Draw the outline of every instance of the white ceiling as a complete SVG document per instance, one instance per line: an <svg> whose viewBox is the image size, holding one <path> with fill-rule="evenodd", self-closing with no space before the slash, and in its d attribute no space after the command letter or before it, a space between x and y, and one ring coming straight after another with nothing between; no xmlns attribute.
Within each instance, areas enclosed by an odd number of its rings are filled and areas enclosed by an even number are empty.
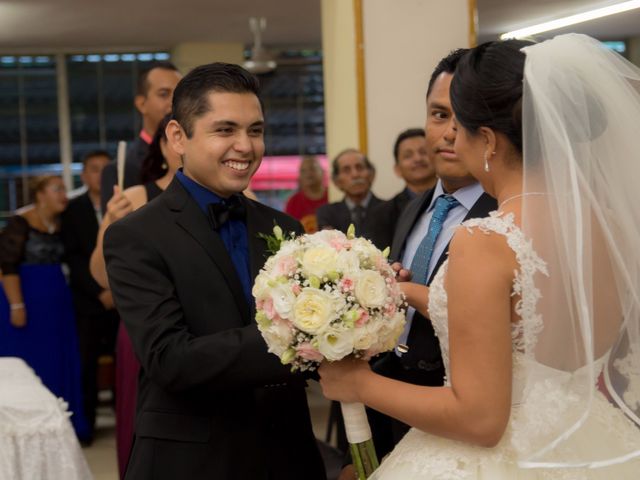
<svg viewBox="0 0 640 480"><path fill-rule="evenodd" d="M478 10L479 33L478 38L479 42L497 39L500 34L558 18L621 2L620 0L477 0ZM601 40L618 40L636 36L640 36L640 9L631 11L576 25L544 34L541 38L554 36L558 34L572 32L588 34Z"/></svg>
<svg viewBox="0 0 640 480"><path fill-rule="evenodd" d="M163 49L182 42L192 41L252 43L247 21L249 16L265 16L269 20L262 41L269 46L303 46L320 47L321 40L320 0L34 0L0 0L0 51L5 53L139 49ZM620 1L613 0L477 0L479 12L479 41L492 40L505 31ZM640 35L640 9L573 27L567 30L590 34L601 39L616 39ZM402 0L388 0L397 2L400 9Z"/></svg>

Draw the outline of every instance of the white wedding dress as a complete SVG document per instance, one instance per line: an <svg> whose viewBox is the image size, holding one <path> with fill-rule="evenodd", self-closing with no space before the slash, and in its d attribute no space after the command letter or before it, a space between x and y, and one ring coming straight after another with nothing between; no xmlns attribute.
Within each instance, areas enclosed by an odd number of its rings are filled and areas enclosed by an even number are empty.
<svg viewBox="0 0 640 480"><path fill-rule="evenodd" d="M574 408L575 399L563 386L568 373L546 367L536 362L525 353L536 340L534 332L540 332L542 321L540 315L536 313L536 302L541 297L534 282L534 275L546 272L545 263L538 256L519 228L514 224L512 215L502 216L494 211L489 217L467 221L463 225L478 234L494 232L505 236L509 245L515 253L520 269L515 275L513 293L528 299L519 303L515 309L521 320L512 327L513 349L513 390L510 422L503 437L495 448L485 448L440 437L412 428L371 477L376 480L468 480L524 480L539 479L586 480L596 479L619 480L640 480L640 458L632 458L628 461L599 468L567 468L555 466L548 462L547 468L525 468L518 463L522 451L531 451L530 441L541 438ZM618 452L627 452L640 449L640 430L598 392L594 397L588 416L579 431L556 447L545 459L582 458L585 453L594 458L615 458ZM431 284L429 306L432 323L439 340L446 372L446 385L450 385L447 304L447 293L443 285L448 265L445 261ZM538 372L547 379L528 391L521 380Z"/></svg>

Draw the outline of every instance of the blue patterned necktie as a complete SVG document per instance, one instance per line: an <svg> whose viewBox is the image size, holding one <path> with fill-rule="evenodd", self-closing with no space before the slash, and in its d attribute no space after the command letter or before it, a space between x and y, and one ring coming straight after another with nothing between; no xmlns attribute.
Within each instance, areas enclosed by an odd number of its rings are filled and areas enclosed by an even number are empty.
<svg viewBox="0 0 640 480"><path fill-rule="evenodd" d="M411 270L413 275L412 280L413 282L426 285L429 266L437 239L442 230L443 225L450 210L461 204L454 197L447 195L440 195L436 201L433 213L429 225L427 233L419 245L414 256L411 266Z"/></svg>

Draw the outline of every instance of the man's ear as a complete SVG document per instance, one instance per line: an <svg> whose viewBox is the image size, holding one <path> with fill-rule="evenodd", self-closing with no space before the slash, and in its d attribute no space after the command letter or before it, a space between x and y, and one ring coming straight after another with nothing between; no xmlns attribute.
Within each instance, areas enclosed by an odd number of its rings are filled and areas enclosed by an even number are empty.
<svg viewBox="0 0 640 480"><path fill-rule="evenodd" d="M183 156L185 153L185 143L187 138L186 133L179 123L175 120L171 119L168 123L165 129L165 132L167 139L168 146L174 150L178 155Z"/></svg>
<svg viewBox="0 0 640 480"><path fill-rule="evenodd" d="M146 97L143 95L139 94L134 97L134 103L135 107L139 112L142 115L146 114L145 113L145 107Z"/></svg>

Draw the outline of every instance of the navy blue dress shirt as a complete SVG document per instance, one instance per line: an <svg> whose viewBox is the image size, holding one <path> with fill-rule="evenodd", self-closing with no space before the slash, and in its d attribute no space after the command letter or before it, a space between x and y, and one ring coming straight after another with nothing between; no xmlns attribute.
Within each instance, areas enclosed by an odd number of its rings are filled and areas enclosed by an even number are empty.
<svg viewBox="0 0 640 480"><path fill-rule="evenodd" d="M235 219L230 219L219 228L218 232L235 267L237 273L242 285L244 294L248 302L253 300L252 294L251 277L249 259L248 236L247 229L245 222ZM208 219L208 205L214 203L219 203L224 201L224 199L183 174L182 169L179 169L176 173L177 178L196 202Z"/></svg>

